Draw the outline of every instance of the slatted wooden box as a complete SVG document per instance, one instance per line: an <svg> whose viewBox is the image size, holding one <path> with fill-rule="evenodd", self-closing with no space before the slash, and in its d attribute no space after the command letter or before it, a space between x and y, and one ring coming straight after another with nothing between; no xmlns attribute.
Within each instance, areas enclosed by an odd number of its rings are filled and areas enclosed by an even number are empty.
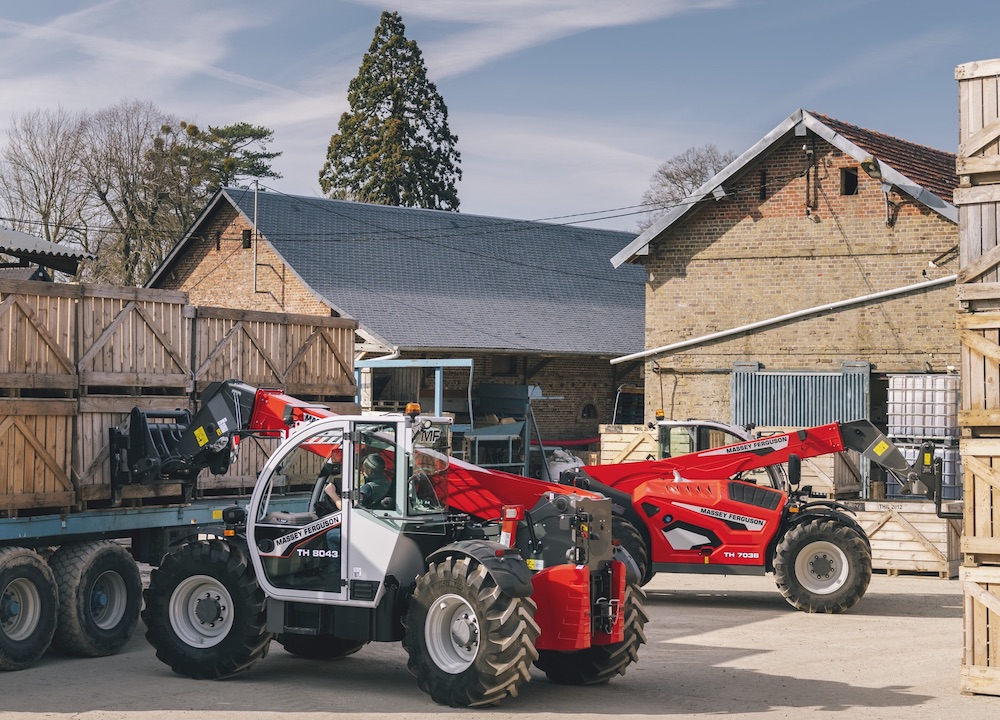
<svg viewBox="0 0 1000 720"><path fill-rule="evenodd" d="M75 391L78 386L76 366L76 304L80 295L79 286L25 281L0 280L0 335L4 342L4 350L0 355L0 388Z"/></svg>
<svg viewBox="0 0 1000 720"><path fill-rule="evenodd" d="M600 454L600 464L609 464L657 459L659 455L658 442L656 430L643 425L604 424L599 426L599 431L601 439Z"/></svg>
<svg viewBox="0 0 1000 720"><path fill-rule="evenodd" d="M963 584L964 610L964 649L961 670L961 690L966 693L1000 695L1000 566L970 566L961 568L960 577Z"/></svg>
<svg viewBox="0 0 1000 720"><path fill-rule="evenodd" d="M77 337L78 374L80 387L121 388L174 388L189 392L192 388L191 355L191 319L194 309L187 304L187 294L160 290L81 285L77 311L79 315Z"/></svg>
<svg viewBox="0 0 1000 720"><path fill-rule="evenodd" d="M961 550L960 546L961 521L938 518L933 503L928 501L881 501L845 501L847 506L856 511L858 520L868 536L872 547L873 569L884 571L891 575L906 573L934 573L943 578L956 577L961 563Z"/></svg>
<svg viewBox="0 0 1000 720"><path fill-rule="evenodd" d="M1000 564L1000 438L964 438L960 445L963 467L965 528L962 540L962 549L966 556L966 564Z"/></svg>
<svg viewBox="0 0 1000 720"><path fill-rule="evenodd" d="M73 460L74 478L80 503L84 506L100 505L112 499L110 442L109 429L121 425L128 417L133 407L138 407L148 411L165 411L191 409L188 396L132 396L87 396L79 398L79 408L74 420L74 456ZM123 500L136 500L181 496L180 484L163 483L151 485L129 485L123 487L122 496Z"/></svg>
<svg viewBox="0 0 1000 720"><path fill-rule="evenodd" d="M71 477L71 464L73 421L76 410L76 401L71 399L38 399L0 398L0 516L13 516L25 512L44 509L61 511L71 508L77 500Z"/></svg>
<svg viewBox="0 0 1000 720"><path fill-rule="evenodd" d="M352 398L355 394L355 380L353 372L353 344L357 321L337 318L200 307L195 312L195 351L194 384L199 393L213 380L236 378L254 387L280 387L290 394L301 397L315 396Z"/></svg>

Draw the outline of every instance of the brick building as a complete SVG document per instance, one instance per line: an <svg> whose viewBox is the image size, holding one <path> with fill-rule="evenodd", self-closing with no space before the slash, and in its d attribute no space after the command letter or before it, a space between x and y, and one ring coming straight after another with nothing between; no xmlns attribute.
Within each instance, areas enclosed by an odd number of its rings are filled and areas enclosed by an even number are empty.
<svg viewBox="0 0 1000 720"><path fill-rule="evenodd" d="M955 332L958 215L951 196L956 185L955 156L841 122L817 113L798 110L612 258L615 267L642 266L646 272L646 350L614 361L647 361L646 412L661 408L672 418L704 417L762 424L815 424L773 420L793 417L796 406L805 404L818 422L856 418L859 406L875 422L884 422L887 375L897 373L949 373L960 364ZM864 376L861 384L834 384L824 391L826 381L856 374ZM833 407L848 391L855 387L864 397L854 398L847 409ZM748 385L746 377L767 375L773 383ZM773 415L756 409L764 405L777 412ZM765 396L748 395L751 385Z"/></svg>
<svg viewBox="0 0 1000 720"><path fill-rule="evenodd" d="M545 398L532 405L545 439L568 440L596 437L599 423L610 422L617 386L638 378L638 364L611 366L610 357L643 348L643 270L638 266L613 270L607 257L632 238L633 234L429 210L392 207L228 188L219 192L153 275L149 286L186 291L193 304L294 313L342 316L359 320L355 357L362 360L391 354L400 358L472 358L473 368L444 371L446 410L467 412L470 381L474 402L480 383L540 386ZM371 405L388 408L431 392L432 370L374 370Z"/></svg>

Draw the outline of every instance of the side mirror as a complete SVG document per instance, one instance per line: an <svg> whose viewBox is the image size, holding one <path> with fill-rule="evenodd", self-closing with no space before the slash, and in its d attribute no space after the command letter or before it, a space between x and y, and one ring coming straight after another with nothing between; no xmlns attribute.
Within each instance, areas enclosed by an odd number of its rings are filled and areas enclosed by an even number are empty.
<svg viewBox="0 0 1000 720"><path fill-rule="evenodd" d="M798 487L801 481L801 457L795 454L790 454L788 461L788 477L789 485L793 488Z"/></svg>

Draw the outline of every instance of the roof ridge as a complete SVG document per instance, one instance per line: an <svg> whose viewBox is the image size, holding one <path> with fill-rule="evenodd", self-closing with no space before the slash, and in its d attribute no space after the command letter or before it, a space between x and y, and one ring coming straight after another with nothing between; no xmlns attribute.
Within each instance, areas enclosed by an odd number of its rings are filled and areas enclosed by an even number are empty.
<svg viewBox="0 0 1000 720"><path fill-rule="evenodd" d="M351 206L360 206L392 212L422 212L433 213L449 217L460 217L461 221L492 220L508 224L541 225L548 227L558 227L573 228L577 224L569 223L547 222L543 220L531 219L522 219L493 215L477 214L431 208L409 207L331 198L288 193L273 188L262 192L272 196L305 201L316 201ZM596 232L622 234L634 237L637 233L627 230L616 230L607 228L579 227L589 232ZM230 192L243 194L254 191L251 189L227 186L219 190L231 197Z"/></svg>

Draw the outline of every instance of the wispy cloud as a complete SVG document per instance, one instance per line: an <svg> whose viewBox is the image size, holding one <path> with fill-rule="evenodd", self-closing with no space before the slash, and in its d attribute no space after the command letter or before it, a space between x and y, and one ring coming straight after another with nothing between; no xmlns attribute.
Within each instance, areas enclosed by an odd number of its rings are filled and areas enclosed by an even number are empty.
<svg viewBox="0 0 1000 720"><path fill-rule="evenodd" d="M492 0L488 2L473 2L469 0L397 0L394 6L404 18L415 18L455 24L458 28L439 39L419 44L435 78L440 79L473 71L489 63L522 50L593 29L628 25L658 20L685 13L723 8L734 5L737 0L543 0ZM383 0L354 0L375 7L384 6Z"/></svg>
<svg viewBox="0 0 1000 720"><path fill-rule="evenodd" d="M139 18L127 4L116 2L107 2L57 17L43 24L33 24L0 18L0 36L4 37L0 54L0 65L9 69L0 82L9 82L15 68L18 82L36 75L47 76L49 91L63 89L70 95L81 82L92 92L110 91L120 96L140 88L154 86L159 93L197 77L207 78L258 92L288 97L295 95L294 91L221 67L218 63L229 55L227 36L267 21L257 14L204 10L201 3L172 3L168 17L151 4ZM59 73L55 78L48 69L52 63L58 63Z"/></svg>

